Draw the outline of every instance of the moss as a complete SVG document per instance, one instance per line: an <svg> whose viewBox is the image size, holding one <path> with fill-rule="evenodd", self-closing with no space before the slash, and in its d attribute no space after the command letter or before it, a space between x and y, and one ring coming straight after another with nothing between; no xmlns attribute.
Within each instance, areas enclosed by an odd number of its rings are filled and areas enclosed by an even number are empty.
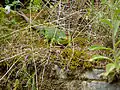
<svg viewBox="0 0 120 90"><path fill-rule="evenodd" d="M92 63L90 62L84 62L83 65L84 69L92 69Z"/></svg>
<svg viewBox="0 0 120 90"><path fill-rule="evenodd" d="M63 59L62 62L64 65L67 65L69 61L70 61L70 67L69 67L70 69L76 69L77 67L90 68L92 67L92 64L88 62L86 62L85 60L88 60L89 57L86 51L82 50L81 51L80 50L74 50L74 54L73 57L72 57L73 52L71 48L67 48L63 50L62 57L63 57ZM70 61L71 60L71 61Z"/></svg>
<svg viewBox="0 0 120 90"><path fill-rule="evenodd" d="M74 39L74 43L78 45L76 46L80 46L82 48L88 45L87 44L88 39L86 38L81 37L77 37Z"/></svg>

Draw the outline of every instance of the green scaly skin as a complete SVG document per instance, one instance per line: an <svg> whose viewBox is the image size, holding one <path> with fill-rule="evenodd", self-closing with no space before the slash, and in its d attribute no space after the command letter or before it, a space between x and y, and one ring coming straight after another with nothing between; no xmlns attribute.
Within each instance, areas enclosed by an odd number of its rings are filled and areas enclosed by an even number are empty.
<svg viewBox="0 0 120 90"><path fill-rule="evenodd" d="M68 45L70 43L70 39L68 37L65 32L57 28L50 26L52 27L47 27L43 28L42 33L47 41L50 43L54 44L63 45Z"/></svg>
<svg viewBox="0 0 120 90"><path fill-rule="evenodd" d="M70 36L71 35L67 36L64 30L63 32L62 30L57 28L53 26L41 26L43 27L39 26L35 26L37 27L31 27L34 29L38 31L39 33L39 30L41 34L44 35L44 36L48 42L49 43L61 45L70 45L70 40L71 42ZM17 12L19 15L23 17L26 21L27 22L28 22L29 24L30 20L22 11ZM36 24L34 22L33 21L32 25Z"/></svg>

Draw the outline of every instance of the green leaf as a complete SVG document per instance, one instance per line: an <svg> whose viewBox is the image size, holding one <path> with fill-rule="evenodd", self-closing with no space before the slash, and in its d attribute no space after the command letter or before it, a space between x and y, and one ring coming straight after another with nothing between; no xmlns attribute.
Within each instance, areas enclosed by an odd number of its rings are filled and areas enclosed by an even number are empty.
<svg viewBox="0 0 120 90"><path fill-rule="evenodd" d="M107 0L101 0L101 4L105 4Z"/></svg>
<svg viewBox="0 0 120 90"><path fill-rule="evenodd" d="M17 90L19 87L20 82L19 81L17 78L15 81L13 90Z"/></svg>
<svg viewBox="0 0 120 90"><path fill-rule="evenodd" d="M120 45L120 40L119 40L115 43L115 47L118 47L119 43Z"/></svg>
<svg viewBox="0 0 120 90"><path fill-rule="evenodd" d="M113 30L114 34L113 32L115 38L117 32L119 28L120 22L119 20L114 20L113 23L113 28L114 32Z"/></svg>
<svg viewBox="0 0 120 90"><path fill-rule="evenodd" d="M117 59L120 55L120 50L119 50L116 55Z"/></svg>
<svg viewBox="0 0 120 90"><path fill-rule="evenodd" d="M112 49L111 48L107 48L102 46L92 45L94 46L89 47L89 50L111 50L112 52Z"/></svg>
<svg viewBox="0 0 120 90"><path fill-rule="evenodd" d="M115 64L114 63L110 63L106 65L106 73L105 71L104 76L108 76L110 72L111 73L115 68Z"/></svg>
<svg viewBox="0 0 120 90"><path fill-rule="evenodd" d="M27 81L27 83L25 87L29 87L32 83L32 78L29 78Z"/></svg>
<svg viewBox="0 0 120 90"><path fill-rule="evenodd" d="M33 75L32 86L32 90L38 90L36 88L34 76Z"/></svg>
<svg viewBox="0 0 120 90"><path fill-rule="evenodd" d="M113 60L107 57L99 55L94 55L90 60L90 61L101 60L107 60L111 62L113 62Z"/></svg>
<svg viewBox="0 0 120 90"><path fill-rule="evenodd" d="M116 70L119 74L120 67L120 64L118 64L117 68L116 66Z"/></svg>
<svg viewBox="0 0 120 90"><path fill-rule="evenodd" d="M101 23L102 22L110 26L111 29L113 27L110 19L101 19Z"/></svg>
<svg viewBox="0 0 120 90"><path fill-rule="evenodd" d="M119 15L120 13L120 9L116 9L118 10L115 10L115 15Z"/></svg>
<svg viewBox="0 0 120 90"><path fill-rule="evenodd" d="M94 3L96 2L94 0L90 1L92 2L92 6L96 5Z"/></svg>

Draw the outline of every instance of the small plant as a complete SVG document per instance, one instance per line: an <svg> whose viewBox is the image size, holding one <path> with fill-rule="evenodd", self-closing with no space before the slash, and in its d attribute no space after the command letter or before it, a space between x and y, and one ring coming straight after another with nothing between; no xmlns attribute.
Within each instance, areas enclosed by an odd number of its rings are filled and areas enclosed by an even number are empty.
<svg viewBox="0 0 120 90"><path fill-rule="evenodd" d="M117 33L119 32L120 28L119 29L120 23L120 7L119 9L120 2L119 0L115 0L115 2L105 0L101 0L104 1L104 4L107 5L108 9L109 7L110 13L109 11L110 17L111 18L105 19L101 19L101 23L102 22L106 24L110 27L112 34L112 42L113 48L109 48L102 46L94 46L96 45L89 47L89 50L109 50L111 52L112 56L113 57L108 57L100 55L94 55L90 60L90 61L101 60L108 60L109 62L106 66L106 72L102 74L104 75L102 76L108 77L106 76L110 76L110 78L112 81L109 82L112 82L114 80L113 79L115 76L116 75L120 73L120 48L118 48L120 44L120 39L118 37Z"/></svg>
<svg viewBox="0 0 120 90"><path fill-rule="evenodd" d="M32 11L37 12L41 9L42 9L42 0L30 0L29 7L28 5L27 9L31 9Z"/></svg>
<svg viewBox="0 0 120 90"><path fill-rule="evenodd" d="M10 6L11 8L11 6L16 7L18 5L23 5L22 2L18 1L20 0L16 0L10 3L12 4L10 4L9 5L9 0L8 1L8 2L5 3Z"/></svg>

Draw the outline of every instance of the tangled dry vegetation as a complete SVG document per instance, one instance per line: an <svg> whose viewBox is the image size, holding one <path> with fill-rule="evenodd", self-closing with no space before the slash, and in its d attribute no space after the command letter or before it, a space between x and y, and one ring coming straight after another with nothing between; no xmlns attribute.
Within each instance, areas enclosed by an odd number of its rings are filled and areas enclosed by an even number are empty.
<svg viewBox="0 0 120 90"><path fill-rule="evenodd" d="M96 17L90 8L92 7L90 0L81 0L81 2L78 0L71 2L70 8L65 1L61 5L59 1L54 7L49 8L44 4L41 8L41 9L37 11L27 10L22 9L26 16L33 20L32 21L32 22L36 21L35 25L28 23L19 15L16 12L12 11L9 15L5 14L3 8L0 8L0 18L1 16L0 23L0 83L0 89L4 88L4 90L39 90L66 90L66 86L65 82L60 80L67 80L78 79L79 74L85 70L86 69L90 69L93 67L100 68L104 67L105 62L104 61L103 65L97 62L98 63L92 63L88 61L94 53L103 53L107 54L104 51L90 52L87 47L93 44L99 45L103 45L105 44L104 39L109 36L107 35L109 34L103 34L107 32L103 30L101 30L105 27L100 27L99 23L97 23L97 21ZM46 41L44 37L40 34L39 30L35 30L31 27L39 26L40 25L55 25L59 28L63 28L64 31L69 33L69 34L71 38L70 45L52 45Z"/></svg>

